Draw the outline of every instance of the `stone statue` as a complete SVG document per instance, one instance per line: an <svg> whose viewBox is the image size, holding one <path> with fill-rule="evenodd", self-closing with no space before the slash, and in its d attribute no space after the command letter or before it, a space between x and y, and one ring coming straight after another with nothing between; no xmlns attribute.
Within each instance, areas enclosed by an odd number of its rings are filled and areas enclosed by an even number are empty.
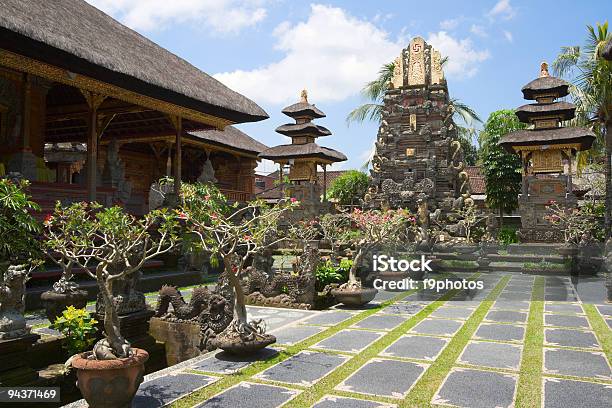
<svg viewBox="0 0 612 408"><path fill-rule="evenodd" d="M212 161L210 159L208 155L207 158L202 167L202 170L200 175L197 180L198 182L203 183L215 183L218 181L215 177L215 171L213 167Z"/></svg>
<svg viewBox="0 0 612 408"><path fill-rule="evenodd" d="M138 271L118 280L114 281L113 286L113 301L118 315L124 315L148 309L147 308L144 294L136 289L136 287L142 275L142 271ZM104 302L102 294L100 292L97 297L96 308L96 313L100 315L104 315Z"/></svg>
<svg viewBox="0 0 612 408"><path fill-rule="evenodd" d="M24 317L25 307L24 296L26 283L29 273L25 265L10 265L7 270L3 272L2 280L0 282L0 340L13 339L29 334L30 328L26 326L26 321Z"/></svg>
<svg viewBox="0 0 612 408"><path fill-rule="evenodd" d="M117 189L117 199L125 204L130 199L132 190L132 184L126 179L125 172L125 165L120 157L119 153L120 145L115 138L109 144L107 148L106 164L102 176L102 183Z"/></svg>

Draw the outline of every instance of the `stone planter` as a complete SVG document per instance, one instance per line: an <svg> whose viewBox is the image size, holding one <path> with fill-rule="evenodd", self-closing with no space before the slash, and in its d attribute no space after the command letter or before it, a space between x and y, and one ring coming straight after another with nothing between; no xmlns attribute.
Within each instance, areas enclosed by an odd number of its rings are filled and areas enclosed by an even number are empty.
<svg viewBox="0 0 612 408"><path fill-rule="evenodd" d="M133 356L126 358L107 360L95 360L87 358L92 352L78 354L72 361L72 367L77 370L77 384L83 396L90 408L129 408L136 393L144 378L144 363L148 360L149 356L145 350L133 348Z"/></svg>
<svg viewBox="0 0 612 408"><path fill-rule="evenodd" d="M332 290L331 294L335 297L338 302L343 304L347 306L354 307L361 306L366 304L373 300L375 296L378 291L374 288L362 288L360 289L352 289L348 290L338 289Z"/></svg>
<svg viewBox="0 0 612 408"><path fill-rule="evenodd" d="M253 341L242 341L239 337L229 336L224 336L222 332L217 338L213 340L213 345L229 354L244 356L252 355L271 344L276 343L276 337L269 334L258 335Z"/></svg>
<svg viewBox="0 0 612 408"><path fill-rule="evenodd" d="M41 302L45 309L48 320L53 323L57 317L61 316L63 311L69 306L73 306L78 309L86 307L88 295L87 291L83 290L77 290L72 292L60 293L59 293L52 290L41 293Z"/></svg>

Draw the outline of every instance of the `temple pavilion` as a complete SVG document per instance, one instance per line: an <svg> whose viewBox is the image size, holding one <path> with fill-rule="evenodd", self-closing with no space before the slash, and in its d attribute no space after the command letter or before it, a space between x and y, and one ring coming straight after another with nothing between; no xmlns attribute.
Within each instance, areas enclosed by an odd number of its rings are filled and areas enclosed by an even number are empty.
<svg viewBox="0 0 612 408"><path fill-rule="evenodd" d="M318 138L331 135L330 131L324 127L313 123L314 119L322 118L326 116L320 109L308 101L307 90L302 90L300 101L284 108L281 112L295 120L295 123L282 124L275 131L292 139L290 144L279 145L265 150L259 154L260 158L272 160L280 165L279 179L282 184L285 180L285 174L290 182L284 186L285 194L296 198L301 201L307 213L313 212L315 216L319 212L320 196L325 197L327 165L347 160L344 154L333 149L320 146L314 141ZM319 166L323 168L323 187L318 184L317 170Z"/></svg>
<svg viewBox="0 0 612 408"><path fill-rule="evenodd" d="M568 95L569 84L563 80L549 75L548 66L545 62L541 64L541 76L530 82L521 89L525 100L535 100L536 102L518 107L515 113L521 122L531 125L529 128L512 132L504 136L499 142L508 152L520 155L522 162L522 190L519 196L519 210L521 217L521 228L519 232L522 242L558 242L564 240L559 231L554 229L545 218L547 214L546 206L552 200L567 208L571 208L577 206L577 198L573 191L572 178L573 161L578 151L588 150L595 139L594 133L583 127L563 127L562 122L572 119L575 115L575 106L571 103L556 100Z"/></svg>
<svg viewBox="0 0 612 408"><path fill-rule="evenodd" d="M180 181L214 181L231 200L252 199L258 154L268 148L231 125L267 119L267 114L257 104L227 87L189 63L149 40L82 0L40 1L3 0L0 10L0 173L18 172L31 181L31 195L46 211L58 200L63 202L95 200L105 205L121 204L137 215L148 211L150 187L159 177L168 175L176 178L175 189L180 188Z"/></svg>

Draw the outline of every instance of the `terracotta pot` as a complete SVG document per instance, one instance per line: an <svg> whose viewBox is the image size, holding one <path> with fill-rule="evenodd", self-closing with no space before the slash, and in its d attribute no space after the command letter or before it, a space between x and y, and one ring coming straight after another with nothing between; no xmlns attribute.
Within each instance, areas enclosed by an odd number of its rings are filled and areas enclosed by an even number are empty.
<svg viewBox="0 0 612 408"><path fill-rule="evenodd" d="M86 307L88 295L87 291L83 290L77 290L73 292L59 293L52 290L41 293L41 301L45 309L47 318L50 322L54 322L57 317L61 316L63 311L69 306L73 306L79 309Z"/></svg>
<svg viewBox="0 0 612 408"><path fill-rule="evenodd" d="M249 341L245 341L235 338L226 338L221 335L213 340L213 344L227 353L237 355L251 355L256 353L267 346L276 342L276 337L269 334L264 334L259 336L255 340Z"/></svg>
<svg viewBox="0 0 612 408"><path fill-rule="evenodd" d="M92 352L78 354L72 361L72 367L77 369L77 384L83 396L90 408L129 408L138 389L143 380L145 368L144 363L148 360L149 356L145 350L133 348L134 353L132 357L110 360L95 360L87 358Z"/></svg>
<svg viewBox="0 0 612 408"><path fill-rule="evenodd" d="M373 300L375 296L378 291L374 288L363 288L359 289L344 290L335 289L330 292L335 297L338 302L343 304L347 306L361 306L368 303Z"/></svg>

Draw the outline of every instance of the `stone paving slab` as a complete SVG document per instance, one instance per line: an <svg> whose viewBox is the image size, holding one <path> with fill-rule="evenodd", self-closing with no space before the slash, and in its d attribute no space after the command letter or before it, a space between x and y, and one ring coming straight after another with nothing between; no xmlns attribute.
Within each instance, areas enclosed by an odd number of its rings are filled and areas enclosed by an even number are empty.
<svg viewBox="0 0 612 408"><path fill-rule="evenodd" d="M249 320L262 319L264 320L268 331L271 331L308 317L315 314L317 312L312 311L292 309L275 308L267 307L257 307L251 306L247 308L248 316Z"/></svg>
<svg viewBox="0 0 612 408"><path fill-rule="evenodd" d="M445 404L458 407L473 408L512 407L514 403L517 381L517 375L461 368L453 368L432 400L432 404Z"/></svg>
<svg viewBox="0 0 612 408"><path fill-rule="evenodd" d="M386 314L409 315L413 315L419 312L427 306L423 303L411 302L399 302L392 305L386 307L381 310L376 314Z"/></svg>
<svg viewBox="0 0 612 408"><path fill-rule="evenodd" d="M544 314L544 325L547 326L563 327L578 328L582 328L589 329L590 327L588 320L585 316L571 315L549 314Z"/></svg>
<svg viewBox="0 0 612 408"><path fill-rule="evenodd" d="M544 306L544 310L546 313L567 314L585 314L580 304L576 304L567 302L569 303L546 303Z"/></svg>
<svg viewBox="0 0 612 408"><path fill-rule="evenodd" d="M612 317L612 305L595 305L595 306L598 310L602 316L607 317Z"/></svg>
<svg viewBox="0 0 612 408"><path fill-rule="evenodd" d="M397 406L393 404L386 404L378 402L351 398L328 395L329 396L324 396L321 400L314 405L313 408L392 408Z"/></svg>
<svg viewBox="0 0 612 408"><path fill-rule="evenodd" d="M368 317L356 323L350 327L359 328L369 329L376 330L391 330L401 324L409 318L409 316L385 315L380 315L376 314Z"/></svg>
<svg viewBox="0 0 612 408"><path fill-rule="evenodd" d="M347 361L351 357L339 355L305 350L271 367L256 375L255 377L264 380L274 381L294 384L306 386L311 386L335 369Z"/></svg>
<svg viewBox="0 0 612 408"><path fill-rule="evenodd" d="M287 326L280 329L271 333L277 338L276 344L291 345L298 343L327 329L326 327L312 326L293 326Z"/></svg>
<svg viewBox="0 0 612 408"><path fill-rule="evenodd" d="M551 374L556 374L580 377L591 377L605 379L609 380L612 379L610 367L604 354L600 352L592 352L561 349L547 349L544 349L544 372Z"/></svg>
<svg viewBox="0 0 612 408"><path fill-rule="evenodd" d="M521 326L505 324L482 323L473 336L473 339L482 340L489 340L513 342L523 342L525 334L525 327Z"/></svg>
<svg viewBox="0 0 612 408"><path fill-rule="evenodd" d="M545 334L545 338L544 342L546 345L583 348L601 348L593 332L580 330L551 328L545 328L544 332Z"/></svg>
<svg viewBox="0 0 612 408"><path fill-rule="evenodd" d="M239 356L226 353L222 351L211 353L212 355L189 366L192 369L207 372L222 374L233 374L257 361L264 361L270 359L278 354L278 350L270 348L266 348L251 356Z"/></svg>
<svg viewBox="0 0 612 408"><path fill-rule="evenodd" d="M315 325L324 326L332 326L340 323L354 316L354 314L346 311L330 311L317 314L301 322L303 324Z"/></svg>
<svg viewBox="0 0 612 408"><path fill-rule="evenodd" d="M442 306L434 311L429 315L430 317L443 318L453 319L466 320L472 315L475 309L470 308L454 307L448 307Z"/></svg>
<svg viewBox="0 0 612 408"><path fill-rule="evenodd" d="M493 304L492 309L495 310L504 310L525 311L529 311L530 306L530 302L526 301L498 301Z"/></svg>
<svg viewBox="0 0 612 408"><path fill-rule="evenodd" d="M424 319L410 330L411 333L426 334L444 336L452 336L460 329L464 322L454 320L442 319L431 319L427 318Z"/></svg>
<svg viewBox="0 0 612 408"><path fill-rule="evenodd" d="M173 373L142 383L132 403L132 408L153 408L162 407L177 399L206 386L218 380L219 378L203 375L184 373Z"/></svg>
<svg viewBox="0 0 612 408"><path fill-rule="evenodd" d="M229 407L236 408L252 408L256 406L258 408L275 408L285 404L299 394L299 391L277 386L268 385L246 382L242 382L230 388L202 403L193 408L225 408Z"/></svg>
<svg viewBox="0 0 612 408"><path fill-rule="evenodd" d="M502 293L498 296L498 300L507 301L527 301L531 300L531 294L529 293L507 292L506 293Z"/></svg>
<svg viewBox="0 0 612 408"><path fill-rule="evenodd" d="M543 378L543 404L544 408L609 408L612 404L612 385L600 384L588 382L553 378Z"/></svg>
<svg viewBox="0 0 612 408"><path fill-rule="evenodd" d="M428 366L427 364L377 358L370 360L335 388L339 390L370 395L375 395L399 398L403 398L409 392L412 387L424 372Z"/></svg>
<svg viewBox="0 0 612 408"><path fill-rule="evenodd" d="M426 360L432 361L436 359L444 348L450 341L450 338L443 338L426 336L404 335L401 337L380 353L381 356L398 357Z"/></svg>
<svg viewBox="0 0 612 408"><path fill-rule="evenodd" d="M489 311L485 317L485 321L497 322L516 323L526 323L528 315L527 312L495 310L492 311Z"/></svg>
<svg viewBox="0 0 612 408"><path fill-rule="evenodd" d="M505 369L519 370L522 350L522 346L517 345L487 342L470 341L459 358L459 363L480 366Z"/></svg>
<svg viewBox="0 0 612 408"><path fill-rule="evenodd" d="M356 330L346 329L340 331L316 344L311 347L315 348L326 349L337 351L341 351L353 353L358 353L380 338L386 333L378 332L373 332L361 330Z"/></svg>

